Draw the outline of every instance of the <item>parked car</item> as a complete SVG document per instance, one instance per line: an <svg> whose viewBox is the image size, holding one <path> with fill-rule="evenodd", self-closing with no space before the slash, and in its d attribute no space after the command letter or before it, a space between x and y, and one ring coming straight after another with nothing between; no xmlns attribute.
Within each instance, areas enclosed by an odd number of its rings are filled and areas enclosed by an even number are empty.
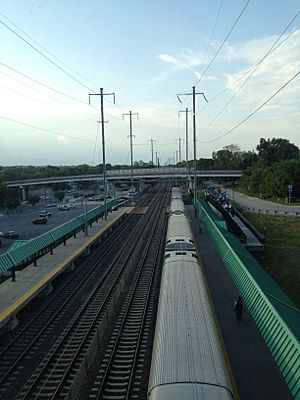
<svg viewBox="0 0 300 400"><path fill-rule="evenodd" d="M5 238L12 239L19 238L19 236L18 232L14 231L7 231L9 232L5 232L3 236Z"/></svg>
<svg viewBox="0 0 300 400"><path fill-rule="evenodd" d="M58 209L62 211L67 211L71 209L70 206L66 205L60 205L59 204Z"/></svg>
<svg viewBox="0 0 300 400"><path fill-rule="evenodd" d="M43 211L41 212L40 213L40 217L50 217L51 215L51 213L49 212Z"/></svg>
<svg viewBox="0 0 300 400"><path fill-rule="evenodd" d="M46 224L48 221L46 217L40 217L42 218L37 218L31 222L34 224Z"/></svg>

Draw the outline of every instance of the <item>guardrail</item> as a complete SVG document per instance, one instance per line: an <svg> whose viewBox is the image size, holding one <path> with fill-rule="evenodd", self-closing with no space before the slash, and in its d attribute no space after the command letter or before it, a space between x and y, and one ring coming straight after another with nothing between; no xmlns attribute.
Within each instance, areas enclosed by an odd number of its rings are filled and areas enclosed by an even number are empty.
<svg viewBox="0 0 300 400"><path fill-rule="evenodd" d="M198 211L198 215L201 215L205 226L212 238L231 276L243 298L248 310L255 321L281 372L292 394L296 400L300 400L300 311L253 257L244 248L235 237L218 226L217 219L207 205L197 200L196 205Z"/></svg>
<svg viewBox="0 0 300 400"><path fill-rule="evenodd" d="M34 185L43 185L62 182L98 181L104 180L102 174L90 174L88 175L81 175L63 176L39 178L33 179L9 181L4 183L9 187L24 187ZM194 173L192 168L180 167L161 167L157 168L138 168L133 170L133 174L134 178L141 177L175 176L179 176L183 177L188 175L193 176ZM240 170L197 170L195 174L199 177L241 177L243 172ZM131 174L131 170L129 169L119 170L110 170L106 171L107 179L122 178L130 178Z"/></svg>
<svg viewBox="0 0 300 400"><path fill-rule="evenodd" d="M50 251L58 245L77 233L84 228L85 224L90 224L103 216L105 211L105 206L102 205L87 212L87 219L85 219L85 213L41 235L31 239L0 255L0 275L14 275L15 273L15 269L19 266L28 264L34 261L36 264L36 259L40 256ZM116 199L107 202L107 210L109 210L116 205Z"/></svg>

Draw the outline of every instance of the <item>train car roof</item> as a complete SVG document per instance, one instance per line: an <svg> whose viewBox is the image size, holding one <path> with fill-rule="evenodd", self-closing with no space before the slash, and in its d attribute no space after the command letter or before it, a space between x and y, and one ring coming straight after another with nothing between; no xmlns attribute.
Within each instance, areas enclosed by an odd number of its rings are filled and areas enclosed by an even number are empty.
<svg viewBox="0 0 300 400"><path fill-rule="evenodd" d="M204 393L206 385L217 389L211 399L231 399L230 383L215 322L201 269L196 259L190 253L185 257L175 257L171 255L165 262L163 269L155 335L152 357L152 364L149 382L149 393L156 390L157 396L151 395L150 399L164 399L165 397L158 395L159 388L169 386L172 392L176 393L177 384L187 383L203 385ZM219 387L219 397L216 392Z"/></svg>

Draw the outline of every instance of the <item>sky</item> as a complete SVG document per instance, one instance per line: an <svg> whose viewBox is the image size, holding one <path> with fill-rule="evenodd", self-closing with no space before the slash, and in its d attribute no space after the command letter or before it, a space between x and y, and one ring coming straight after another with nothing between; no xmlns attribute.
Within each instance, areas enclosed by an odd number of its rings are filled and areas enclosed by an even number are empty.
<svg viewBox="0 0 300 400"><path fill-rule="evenodd" d="M284 138L300 147L300 0L193 0L186 2L174 0L0 0L0 165L96 165L102 162L102 129L100 109L101 97L89 94L98 94L103 87L104 130L106 162L112 164L130 164L129 115L132 110L133 161L159 161L163 165L186 159L186 115L184 111L188 108L188 158L193 159L193 85L197 94L195 99L196 145L197 158L210 158L213 153L230 144L236 144L244 151L254 151L261 138Z"/></svg>

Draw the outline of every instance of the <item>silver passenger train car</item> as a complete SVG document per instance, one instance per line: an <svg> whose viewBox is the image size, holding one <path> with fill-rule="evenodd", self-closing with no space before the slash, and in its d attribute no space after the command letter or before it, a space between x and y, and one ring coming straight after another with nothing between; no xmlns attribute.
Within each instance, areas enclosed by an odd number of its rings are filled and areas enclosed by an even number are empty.
<svg viewBox="0 0 300 400"><path fill-rule="evenodd" d="M189 399L212 400L233 400L233 392L218 333L201 268L198 261L197 254L189 222L184 210L184 204L178 203L180 193L178 188L173 188L166 242L165 259L163 269L151 366L148 390L148 400L185 400ZM175 205L179 205L178 210Z"/></svg>

